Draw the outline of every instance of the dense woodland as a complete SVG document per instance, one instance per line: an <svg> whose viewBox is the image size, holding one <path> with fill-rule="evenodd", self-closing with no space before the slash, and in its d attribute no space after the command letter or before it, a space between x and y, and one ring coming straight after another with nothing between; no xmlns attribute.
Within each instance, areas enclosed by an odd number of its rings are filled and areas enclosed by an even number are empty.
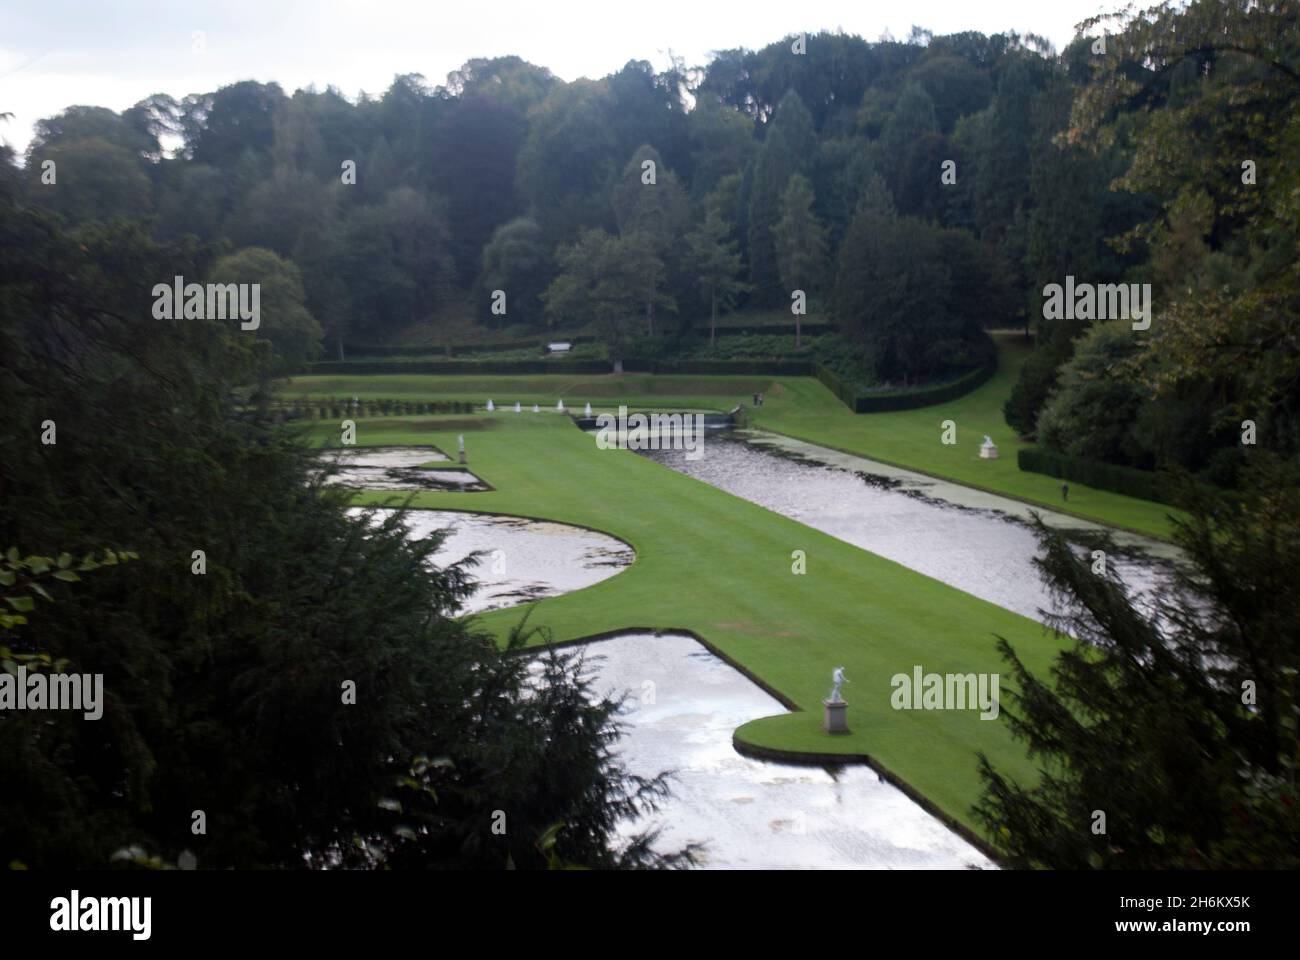
<svg viewBox="0 0 1300 960"><path fill-rule="evenodd" d="M612 354L670 353L725 310L790 310L792 290L806 292L810 320L837 323L865 383L885 386L945 377L988 360L987 328L1023 327L1037 335L1038 349L1006 411L1013 426L1061 453L1146 468L1175 463L1230 486L1241 419L1255 419L1274 447L1296 449L1296 338L1280 326L1294 291L1296 139L1295 13L1194 3L1175 38L1170 14L1130 26L1101 52L1088 36L1056 55L1039 39L1014 34L933 36L919 29L905 42L826 33L781 39L759 51L725 50L705 65L657 72L640 60L603 79L566 82L522 59L471 60L437 87L410 73L375 98L249 81L180 99L153 95L125 112L78 106L41 122L21 169L6 168L21 196L74 224L144 217L157 241L198 237L209 275L274 283L268 332L289 365L354 344L382 344L432 329L465 304L480 324L529 331L595 329ZM1043 288L1070 275L1085 283L1151 282L1156 321L1149 337L1119 336L1088 320L1043 320ZM1262 304L1261 349L1236 344L1238 311ZM1223 338L1243 352L1211 369L1196 345ZM1230 48L1211 42L1226 22L1236 38ZM46 160L56 161L57 187L41 182ZM1097 369L1124 371L1098 384Z"/></svg>
<svg viewBox="0 0 1300 960"><path fill-rule="evenodd" d="M7 717L0 730L0 854L30 865L98 865L123 847L145 863L197 852L201 865L661 863L643 845L610 852L614 819L650 803L664 784L630 780L609 756L611 704L588 704L571 664L556 661L549 702L520 696L520 666L450 616L468 570L424 571L435 543L408 544L392 526L366 537L296 444L246 387L355 344L409 343L468 303L478 324L536 339L549 330L594 330L609 358L678 349L706 356L710 322L727 311L789 311L793 289L807 292L807 322L831 323L870 386L942 380L989 359L988 328L1025 328L1036 346L1005 411L1014 428L1058 453L1143 468L1175 466L1262 500L1295 475L1248 463L1241 422L1254 422L1261 452L1282 462L1300 450L1300 26L1291 4L1196 3L1111 26L1104 53L1086 36L1058 54L1032 36L915 33L904 43L823 32L660 72L640 60L603 79L566 81L519 59L472 60L437 87L409 73L376 98L250 81L187 97L151 96L125 112L76 106L41 122L26 157L0 162L0 501L0 547L15 544L0 585L53 599L0 620L0 653L25 663L79 660L93 635L116 697L102 726ZM1295 719L1273 716L1262 735L1218 702L1177 732L1213 730L1222 749L1194 773L1215 779L1246 753L1276 820L1295 761ZM148 291L174 276L262 282L264 323L255 339L214 322L184 323L156 337ZM1267 671L1294 660L1294 602L1260 594L1232 597L1206 513L1194 531L1212 594L1238 612L1235 654L1265 635ZM1140 335L1124 324L1043 319L1043 286L1065 279L1153 284L1153 326ZM1294 499L1259 506L1267 532L1237 513L1240 565L1277 593L1294 562ZM1089 595L1104 634L1130 630L1116 660L1131 667L1154 641L1104 593ZM384 706L345 723L332 708L341 675L385 685ZM1015 839L1022 863L1092 862L1047 829ZM235 815L197 850L186 817L200 795ZM991 774L990 824L1002 825L1032 803ZM483 819L506 804L527 819L510 841L483 841ZM52 585L51 568L23 556L83 554L80 582ZM1221 840L1237 794L1185 814ZM79 426L48 448L19 433L47 419ZM207 578L190 577L188 556L199 545L216 559ZM1059 586L1082 591L1060 551L1048 557ZM1188 641L1217 656L1223 636L1201 632ZM507 292L506 314L492 313L492 290ZM1042 728L1061 715L1043 695ZM137 556L101 562L126 543ZM799 338L792 357L827 338ZM571 828L538 845L557 821Z"/></svg>

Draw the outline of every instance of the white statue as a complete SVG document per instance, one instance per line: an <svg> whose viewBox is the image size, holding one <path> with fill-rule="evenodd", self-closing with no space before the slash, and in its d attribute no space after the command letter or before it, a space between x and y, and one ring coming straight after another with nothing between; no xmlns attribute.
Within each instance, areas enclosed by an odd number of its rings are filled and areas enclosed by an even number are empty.
<svg viewBox="0 0 1300 960"><path fill-rule="evenodd" d="M591 403L587 402L584 409L584 416L588 418L592 417L592 410Z"/></svg>
<svg viewBox="0 0 1300 960"><path fill-rule="evenodd" d="M984 446L993 446L994 444L990 436L985 434L984 439Z"/></svg>
<svg viewBox="0 0 1300 960"><path fill-rule="evenodd" d="M564 409L564 404L562 399L560 399L557 404L557 410L563 413Z"/></svg>
<svg viewBox="0 0 1300 960"><path fill-rule="evenodd" d="M516 401L515 408L515 412L517 413L521 412L521 405L519 401Z"/></svg>
<svg viewBox="0 0 1300 960"><path fill-rule="evenodd" d="M535 403L533 406L533 412L538 414L539 410L538 404Z"/></svg>
<svg viewBox="0 0 1300 960"><path fill-rule="evenodd" d="M495 409L493 401L490 399L488 399L486 406L487 411L491 412Z"/></svg>
<svg viewBox="0 0 1300 960"><path fill-rule="evenodd" d="M832 689L828 699L830 702L837 703L843 702L841 695L841 687L843 683L849 682L844 673L844 668L838 665L833 671L832 675L833 683Z"/></svg>

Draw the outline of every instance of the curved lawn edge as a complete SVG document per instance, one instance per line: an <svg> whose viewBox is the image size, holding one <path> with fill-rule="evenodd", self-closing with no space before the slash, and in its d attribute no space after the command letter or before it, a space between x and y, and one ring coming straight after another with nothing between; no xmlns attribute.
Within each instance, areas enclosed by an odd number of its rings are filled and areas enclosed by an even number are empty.
<svg viewBox="0 0 1300 960"><path fill-rule="evenodd" d="M881 779L898 789L919 806L999 866L1003 866L1003 853L985 837L953 817L932 801L923 793L872 756L862 753L820 753L763 746L744 739L741 732L748 727L778 718L764 717L748 722L733 732L732 743L735 750L741 755L757 759L801 765L864 765L876 772Z"/></svg>
<svg viewBox="0 0 1300 960"><path fill-rule="evenodd" d="M384 503L366 503L355 504L361 509L411 510L500 517L566 526L607 537L620 543L633 553L633 558L629 563L612 575L587 586L562 593L556 596L576 595L616 579L631 570L641 556L634 543L626 537L589 525L546 517L526 515L513 512L404 504L394 506ZM543 600L527 600L516 604L483 612L494 613L535 606ZM365 499L369 496L378 496L382 491L361 491L355 499ZM482 616L481 612L462 615L456 619L465 619ZM575 642L570 640L545 645L557 646Z"/></svg>
<svg viewBox="0 0 1300 960"><path fill-rule="evenodd" d="M909 664L922 663L944 670L994 672L1001 670L988 637L1004 635L1022 643L1031 666L1046 669L1058 643L1042 638L1043 625L630 453L597 454L579 431L553 417L484 436L476 466L499 489L484 500L440 492L356 491L350 500L355 506L440 510L557 522L613 537L634 549L637 560L606 581L563 595L475 616L500 644L523 615L547 631L530 638L527 651L583 643L633 632L689 636L788 709L731 731L735 745L776 750L790 763L819 764L829 752L833 763L868 762L946 825L961 824L960 836L986 852L994 839L970 813L982 794L975 766L977 752L985 752L999 770L1019 780L1035 778L1034 766L1000 724L986 724L953 712L900 717L877 698L864 702L852 735L842 739L823 734L815 708L826 692L818 662L847 663L851 676L882 678ZM788 555L792 546L818 551L824 562L819 580L789 577ZM447 437L434 429L404 429L372 433L375 444L432 439L444 450ZM700 586L711 582L732 592L714 599Z"/></svg>
<svg viewBox="0 0 1300 960"><path fill-rule="evenodd" d="M792 713L806 713L798 704L697 632L688 628L628 627L556 642L531 644L517 652L521 655L532 655L539 651L588 645L629 635L646 634L656 637L672 634L690 637L787 708L790 713L769 715L746 722L732 732L732 747L740 755L761 760L808 766L845 765L865 765L877 773L880 778L894 786L919 806L1001 867L1003 854L986 838L946 812L915 787L872 756L858 751L845 753L822 752L765 746L746 739L743 733L746 729L788 717Z"/></svg>

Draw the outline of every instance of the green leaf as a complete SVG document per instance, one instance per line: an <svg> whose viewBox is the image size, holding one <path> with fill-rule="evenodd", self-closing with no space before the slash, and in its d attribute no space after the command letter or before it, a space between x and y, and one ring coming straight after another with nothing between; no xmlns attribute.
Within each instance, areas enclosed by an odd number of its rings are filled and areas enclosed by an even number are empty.
<svg viewBox="0 0 1300 960"><path fill-rule="evenodd" d="M61 569L67 569L70 565L72 561L71 555L65 552L59 555L57 562L58 567Z"/></svg>
<svg viewBox="0 0 1300 960"><path fill-rule="evenodd" d="M30 612L34 606L34 600L29 596L17 596L15 597L7 597L5 598L12 608L20 612Z"/></svg>
<svg viewBox="0 0 1300 960"><path fill-rule="evenodd" d="M37 575L45 573L50 569L49 558L36 556L27 557L26 563L31 573Z"/></svg>
<svg viewBox="0 0 1300 960"><path fill-rule="evenodd" d="M6 553L7 560L12 564L16 564L19 559L19 552L17 547L10 547Z"/></svg>
<svg viewBox="0 0 1300 960"><path fill-rule="evenodd" d="M16 574L9 570L0 570L0 585L7 586L12 586L16 581Z"/></svg>
<svg viewBox="0 0 1300 960"><path fill-rule="evenodd" d="M81 579L78 574L70 570L59 570L53 575L54 579L69 582L75 582Z"/></svg>
<svg viewBox="0 0 1300 960"><path fill-rule="evenodd" d="M32 582L30 586L34 593L48 600L52 600L52 599L48 592L39 584Z"/></svg>

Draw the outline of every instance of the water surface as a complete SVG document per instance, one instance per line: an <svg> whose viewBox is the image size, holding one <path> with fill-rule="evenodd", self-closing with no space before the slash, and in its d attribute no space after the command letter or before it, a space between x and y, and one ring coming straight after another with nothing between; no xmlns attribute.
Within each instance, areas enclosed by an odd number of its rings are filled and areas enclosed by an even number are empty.
<svg viewBox="0 0 1300 960"><path fill-rule="evenodd" d="M747 721L784 712L782 704L686 634L628 634L586 645L588 661L599 694L629 695L624 708L625 734L615 748L630 771L648 777L670 768L677 771L672 794L657 813L624 828L624 834L653 825L663 830L655 848L674 851L693 841L707 844L702 867L718 869L800 869L821 868L930 869L993 868L993 862L865 765L854 764L831 768L769 762L744 757L732 747L732 731Z"/></svg>
<svg viewBox="0 0 1300 960"><path fill-rule="evenodd" d="M688 460L682 450L644 450L644 455L687 475L1025 616L1039 618L1039 610L1054 608L1032 560L1040 551L1026 518L1029 507L994 495L966 496L962 487L807 444L765 434L710 434L698 459ZM1113 552L1106 560L1131 590L1147 594L1168 572L1168 546L1134 535L1115 537L1123 552ZM1099 529L1096 525L1055 513L1046 520L1081 538ZM808 556L808 576L815 576L816 554Z"/></svg>

